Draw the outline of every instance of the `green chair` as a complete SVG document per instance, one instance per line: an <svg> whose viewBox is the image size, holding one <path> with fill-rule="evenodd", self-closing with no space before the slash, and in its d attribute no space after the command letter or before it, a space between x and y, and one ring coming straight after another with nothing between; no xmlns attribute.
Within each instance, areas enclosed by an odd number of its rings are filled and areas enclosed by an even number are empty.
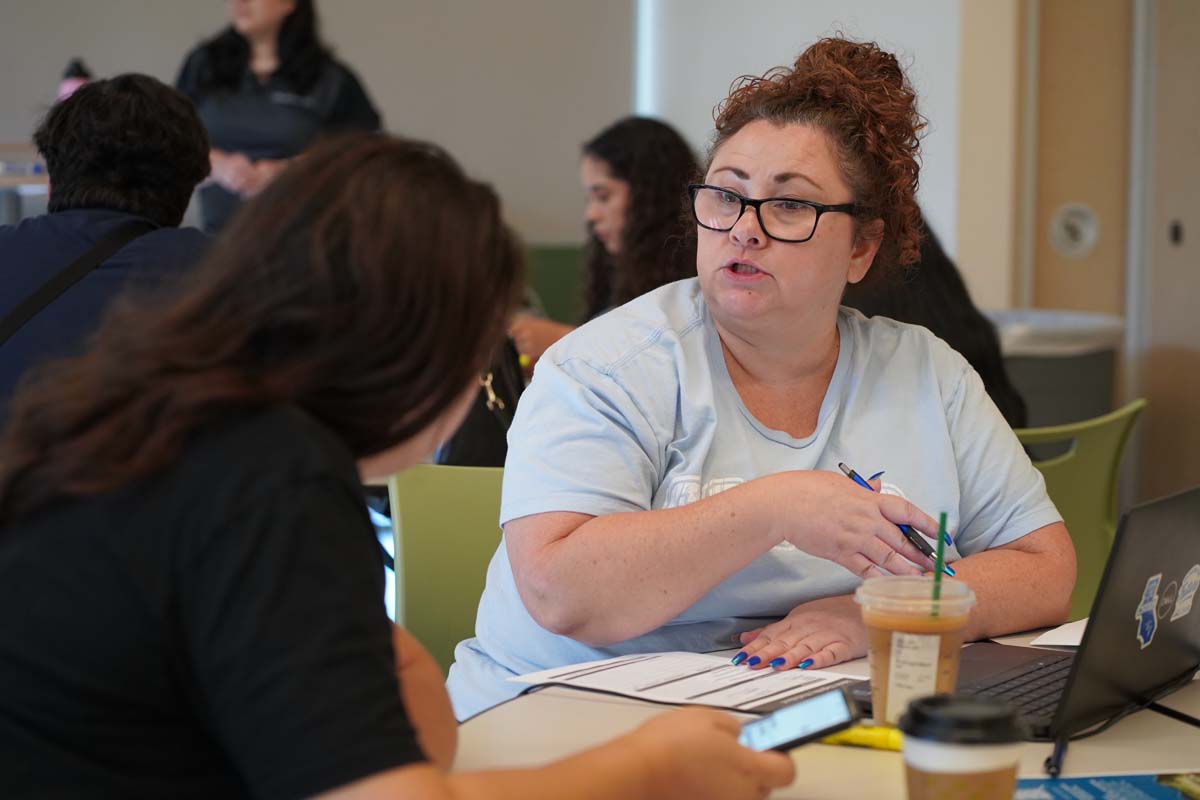
<svg viewBox="0 0 1200 800"><path fill-rule="evenodd" d="M584 312L584 282L583 249L577 245L533 245L528 248L528 279L547 315L554 320L574 325L579 323Z"/></svg>
<svg viewBox="0 0 1200 800"><path fill-rule="evenodd" d="M445 466L422 464L391 477L389 484L395 542L396 620L424 644L445 671L449 669L457 643L474 635L476 614L489 562L500 542L499 513L503 468Z"/></svg>
<svg viewBox="0 0 1200 800"><path fill-rule="evenodd" d="M1016 429L1017 438L1027 447L1055 443L1066 446L1066 452L1033 462L1044 476L1048 493L1062 515L1074 543L1077 559L1077 579L1071 602L1071 620L1079 619L1089 614L1115 534L1118 511L1119 469L1123 452L1134 423L1146 405L1145 399L1139 399L1111 413L1081 422L1040 428Z"/></svg>

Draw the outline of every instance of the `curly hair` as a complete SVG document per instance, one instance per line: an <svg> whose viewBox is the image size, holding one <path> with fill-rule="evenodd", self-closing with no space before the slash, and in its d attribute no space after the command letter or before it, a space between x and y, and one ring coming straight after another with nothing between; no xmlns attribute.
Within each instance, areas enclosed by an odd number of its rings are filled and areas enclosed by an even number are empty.
<svg viewBox="0 0 1200 800"><path fill-rule="evenodd" d="M735 81L728 96L715 110L716 131L710 149L709 162L720 147L750 122L763 119L777 125L800 124L814 125L824 131L834 146L844 176L853 193L855 202L865 206L856 223L861 236L866 222L883 220L882 240L874 263L885 271L915 263L919 259L921 214L916 200L919 172L919 134L926 124L917 110L916 94L895 57L871 42L856 42L841 38L826 38L816 42L799 55L791 68L777 67L760 76L744 76Z"/></svg>
<svg viewBox="0 0 1200 800"><path fill-rule="evenodd" d="M588 284L586 298L586 320L667 283L695 275L695 236L688 236L692 221L683 214L687 206L686 185L699 174L699 166L692 150L678 132L660 121L641 117L626 117L613 124L582 146L583 154L603 162L614 177L629 184L630 194L619 253L612 256L594 234L589 236L587 252Z"/></svg>
<svg viewBox="0 0 1200 800"><path fill-rule="evenodd" d="M319 36L319 22L314 0L296 0L294 10L284 18L278 37L278 54L279 66L275 74L298 95L308 94L319 78L324 67L332 58L332 53ZM207 68L199 75L199 85L201 89L236 91L244 77L250 58L250 43L230 25L199 47L206 55Z"/></svg>
<svg viewBox="0 0 1200 800"><path fill-rule="evenodd" d="M0 447L0 528L59 499L112 491L169 466L195 432L240 410L283 405L297 406L329 428L357 458L381 452L422 432L464 392L500 341L522 284L521 252L515 236L501 219L498 199L492 188L469 179L446 153L432 144L359 133L317 145L242 209L200 265L164 298L126 297L107 316L87 354L33 369L14 396Z"/></svg>
<svg viewBox="0 0 1200 800"><path fill-rule="evenodd" d="M51 212L80 208L108 208L146 217L163 226L179 226L196 185L209 174L209 139L192 102L176 90L151 77L139 74L127 74L88 83L52 107L34 134L34 142L46 162L51 184L48 208Z"/></svg>

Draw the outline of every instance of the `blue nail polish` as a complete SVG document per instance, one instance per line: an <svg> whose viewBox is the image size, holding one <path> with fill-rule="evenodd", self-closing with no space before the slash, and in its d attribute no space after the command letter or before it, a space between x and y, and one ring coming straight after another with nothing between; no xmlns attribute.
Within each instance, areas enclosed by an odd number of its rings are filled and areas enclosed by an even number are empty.
<svg viewBox="0 0 1200 800"><path fill-rule="evenodd" d="M778 657L769 662L768 666L772 668L776 668L782 666L785 662L785 658L782 657Z"/></svg>
<svg viewBox="0 0 1200 800"><path fill-rule="evenodd" d="M953 541L949 533L947 531L944 535L945 542L947 546L953 546Z"/></svg>
<svg viewBox="0 0 1200 800"><path fill-rule="evenodd" d="M743 651L738 653L731 659L731 663L736 666L741 664L747 658L747 654Z"/></svg>
<svg viewBox="0 0 1200 800"><path fill-rule="evenodd" d="M943 569L946 574L951 577L955 577L956 574L952 567L947 564L943 564Z"/></svg>
<svg viewBox="0 0 1200 800"><path fill-rule="evenodd" d="M797 669L807 669L813 665L813 659L809 658L801 662L797 665Z"/></svg>
<svg viewBox="0 0 1200 800"><path fill-rule="evenodd" d="M869 477L868 481L877 479L882 476L886 472L884 471L880 471Z"/></svg>
<svg viewBox="0 0 1200 800"><path fill-rule="evenodd" d="M748 666L755 666L762 662L760 656L753 656L746 662Z"/></svg>

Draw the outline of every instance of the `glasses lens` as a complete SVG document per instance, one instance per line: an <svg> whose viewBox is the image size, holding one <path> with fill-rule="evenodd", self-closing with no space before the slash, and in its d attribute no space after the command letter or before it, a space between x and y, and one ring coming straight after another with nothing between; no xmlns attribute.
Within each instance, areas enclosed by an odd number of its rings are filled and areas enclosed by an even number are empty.
<svg viewBox="0 0 1200 800"><path fill-rule="evenodd" d="M784 240L803 240L811 236L816 225L817 213L815 208L799 201L783 200L776 200L763 204L761 208L762 221L768 235Z"/></svg>
<svg viewBox="0 0 1200 800"><path fill-rule="evenodd" d="M698 223L704 227L722 231L731 229L737 221L742 208L740 197L733 193L711 188L701 188L696 191L694 199L694 212Z"/></svg>

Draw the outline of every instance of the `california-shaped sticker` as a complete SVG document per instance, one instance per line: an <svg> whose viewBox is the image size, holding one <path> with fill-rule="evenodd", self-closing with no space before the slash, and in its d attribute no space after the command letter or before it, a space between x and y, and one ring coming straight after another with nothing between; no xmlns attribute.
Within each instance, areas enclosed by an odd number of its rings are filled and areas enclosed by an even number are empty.
<svg viewBox="0 0 1200 800"><path fill-rule="evenodd" d="M1187 615L1192 609L1193 601L1200 584L1200 564L1192 566L1185 575L1180 586L1173 612L1170 617L1170 621L1175 621Z"/></svg>
<svg viewBox="0 0 1200 800"><path fill-rule="evenodd" d="M1147 580L1135 617L1137 621L1137 638L1142 650L1148 647L1154 638L1158 623L1157 609L1158 603L1158 591L1163 575L1159 573L1152 576Z"/></svg>

